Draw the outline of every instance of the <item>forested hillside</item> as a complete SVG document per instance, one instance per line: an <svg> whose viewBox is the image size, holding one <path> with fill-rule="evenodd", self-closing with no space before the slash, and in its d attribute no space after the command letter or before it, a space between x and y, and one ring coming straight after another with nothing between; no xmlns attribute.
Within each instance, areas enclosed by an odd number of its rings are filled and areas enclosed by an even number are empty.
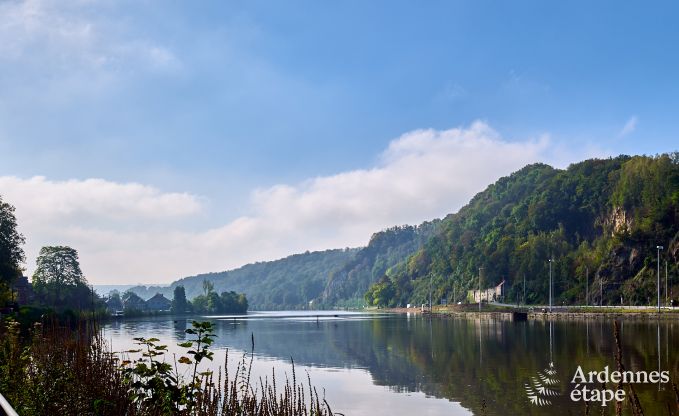
<svg viewBox="0 0 679 416"><path fill-rule="evenodd" d="M600 301L603 293L603 304L649 304L656 299L656 245L664 245L662 270L663 282L666 259L669 277L676 276L679 251L679 153L654 157L620 157L604 160L588 160L561 170L542 164L529 165L508 177L502 178L477 195L457 213L445 218L434 236L416 253L387 271L382 279L370 288L365 300L381 306L425 302L432 282L434 302L456 293L461 301L466 290L477 286L479 273L484 287L506 282L506 300L513 302L523 297L523 280L526 279L527 303L545 303L548 296L548 259L553 258L554 294L557 303L585 303L586 277L589 271L589 303ZM675 283L669 281L669 291L676 294Z"/></svg>
<svg viewBox="0 0 679 416"><path fill-rule="evenodd" d="M203 280L213 282L216 292L233 291L246 294L252 309L305 308L311 300L319 307L374 305L393 306L427 302L431 284L435 303L443 299L464 301L467 290L478 287L480 272L483 287L491 287L505 280L506 302L546 303L548 295L549 261L552 257L555 303L651 304L656 295L656 245L663 245L661 270L664 278L667 260L669 298L679 290L677 278L679 251L679 153L655 156L624 156L603 160L588 160L561 170L542 164L529 165L489 186L455 214L416 226L397 226L375 233L366 247L299 254L279 260L247 265L235 270L188 277L175 282L169 287L132 288L144 298L160 292L171 298L174 286L184 285L189 299L203 293ZM587 280L589 284L589 297L585 300ZM525 278L526 296L523 300Z"/></svg>
<svg viewBox="0 0 679 416"><path fill-rule="evenodd" d="M192 299L203 293L203 281L208 281L213 284L215 292L232 291L246 294L250 308L255 310L291 308L296 309L307 306L309 301L319 298L325 288L329 272L340 267L353 258L357 251L356 249L337 249L297 254L279 260L249 264L234 270L187 277L174 282L168 287L151 287L139 286L129 289L145 298L152 296L158 292L172 299L174 287L181 285L185 287L186 297Z"/></svg>
<svg viewBox="0 0 679 416"><path fill-rule="evenodd" d="M363 296L370 285L383 276L389 268L406 258L422 247L425 242L432 236L440 223L439 219L416 226L397 226L373 234L367 246L359 250L355 256L340 268L330 271L327 285L323 294L323 304L335 306L339 305L358 306L364 303Z"/></svg>

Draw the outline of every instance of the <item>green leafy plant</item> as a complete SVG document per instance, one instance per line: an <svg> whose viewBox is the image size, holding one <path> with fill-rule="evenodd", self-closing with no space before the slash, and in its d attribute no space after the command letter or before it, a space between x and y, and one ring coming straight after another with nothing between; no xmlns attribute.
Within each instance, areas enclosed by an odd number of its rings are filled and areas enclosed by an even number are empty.
<svg viewBox="0 0 679 416"><path fill-rule="evenodd" d="M190 349L176 361L174 366L165 361L168 346L159 344L159 338L134 338L135 342L141 348L126 351L127 355L141 353L140 357L134 360L124 360L121 364L125 382L127 383L132 400L141 406L165 414L175 414L185 411L189 412L194 408L201 393L205 386L210 383L211 371L199 371L199 365L205 359L212 360L214 355L210 348L214 341L213 326L211 322L202 322L192 321L192 328L186 329L186 333L195 337L177 345ZM183 372L179 371L178 364L192 366L191 378L186 382L182 376Z"/></svg>

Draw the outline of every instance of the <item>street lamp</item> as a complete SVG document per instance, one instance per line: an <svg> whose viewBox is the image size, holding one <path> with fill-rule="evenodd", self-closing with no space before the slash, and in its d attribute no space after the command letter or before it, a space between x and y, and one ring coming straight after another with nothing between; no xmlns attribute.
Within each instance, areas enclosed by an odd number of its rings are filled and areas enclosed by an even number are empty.
<svg viewBox="0 0 679 416"><path fill-rule="evenodd" d="M660 312L660 250L664 250L664 247L659 245L658 247L657 245L657 308L659 314Z"/></svg>
<svg viewBox="0 0 679 416"><path fill-rule="evenodd" d="M552 312L552 264L554 260L553 259L549 259L549 312Z"/></svg>

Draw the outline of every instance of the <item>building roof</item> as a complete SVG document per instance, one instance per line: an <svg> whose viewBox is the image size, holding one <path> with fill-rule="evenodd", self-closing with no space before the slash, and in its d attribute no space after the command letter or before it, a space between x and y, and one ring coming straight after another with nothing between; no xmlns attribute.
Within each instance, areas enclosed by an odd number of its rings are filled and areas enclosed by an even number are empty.
<svg viewBox="0 0 679 416"><path fill-rule="evenodd" d="M151 308L158 309L169 309L172 302L160 293L158 293L146 301L147 305Z"/></svg>

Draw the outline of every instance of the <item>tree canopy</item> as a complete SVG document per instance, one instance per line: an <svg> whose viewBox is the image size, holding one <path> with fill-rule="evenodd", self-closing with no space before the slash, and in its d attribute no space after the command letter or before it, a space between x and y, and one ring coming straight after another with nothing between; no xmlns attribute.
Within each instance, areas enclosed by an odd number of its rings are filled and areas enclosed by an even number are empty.
<svg viewBox="0 0 679 416"><path fill-rule="evenodd" d="M36 269L32 278L34 289L39 297L45 304L55 307L62 307L81 308L86 306L90 293L90 289L80 267L77 250L67 246L46 246L41 249L36 262Z"/></svg>
<svg viewBox="0 0 679 416"><path fill-rule="evenodd" d="M15 208L11 205L3 201L0 195L0 304L4 303L9 297L9 290L14 280L21 275L21 265L25 260L25 256L22 247L25 241L24 237L17 230L17 223L15 215Z"/></svg>
<svg viewBox="0 0 679 416"><path fill-rule="evenodd" d="M183 286L176 286L174 289L174 294L172 302L171 311L174 314L183 314L188 312L190 306L186 298L185 290Z"/></svg>
<svg viewBox="0 0 679 416"><path fill-rule="evenodd" d="M220 295L215 292L210 285L205 285L206 293L195 297L191 302L192 310L197 313L207 313L211 314L228 313L246 313L248 309L248 300L244 294L239 294L233 291L224 291Z"/></svg>

